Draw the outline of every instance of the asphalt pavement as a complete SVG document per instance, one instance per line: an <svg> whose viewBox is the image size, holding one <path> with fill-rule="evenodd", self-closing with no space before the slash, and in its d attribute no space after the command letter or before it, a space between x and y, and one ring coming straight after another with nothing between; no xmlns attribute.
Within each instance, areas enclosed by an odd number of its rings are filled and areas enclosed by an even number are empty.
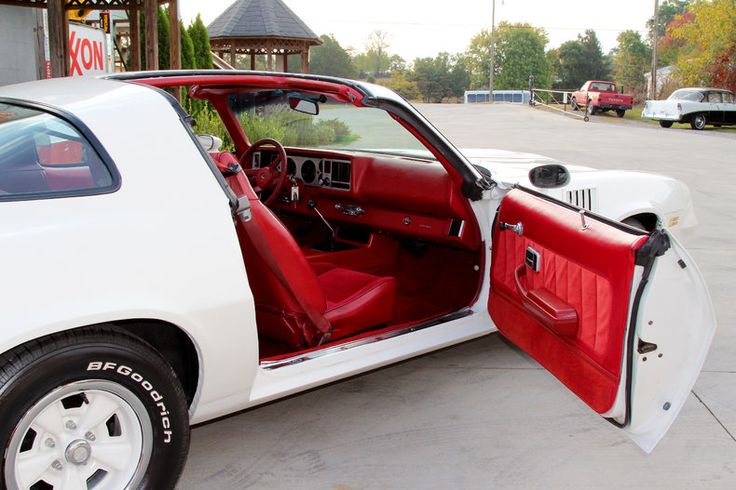
<svg viewBox="0 0 736 490"><path fill-rule="evenodd" d="M189 459L179 489L347 489L552 488L736 488L736 314L733 305L736 276L736 135L709 130L698 132L595 117L589 122L522 106L500 105L419 105L419 109L459 147L494 148L537 153L567 162L600 168L650 171L674 176L690 185L700 225L685 241L704 274L715 304L720 327L702 373L676 423L651 455L644 454L621 433L594 413L530 358L493 335L255 409L194 429Z"/></svg>

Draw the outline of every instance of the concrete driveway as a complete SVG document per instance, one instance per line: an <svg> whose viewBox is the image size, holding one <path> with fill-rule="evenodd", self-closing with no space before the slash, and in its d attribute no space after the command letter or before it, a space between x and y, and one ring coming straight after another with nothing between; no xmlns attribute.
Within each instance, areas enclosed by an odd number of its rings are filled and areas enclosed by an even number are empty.
<svg viewBox="0 0 736 490"><path fill-rule="evenodd" d="M460 147L485 147L538 153L575 164L666 173L689 183L701 225L686 243L706 276L718 312L719 330L705 368L682 413L658 448L648 457L605 420L598 417L535 362L494 335L256 409L193 430L190 457L180 484L181 489L262 488L400 489L409 488L736 488L736 315L734 306L736 274L736 135L669 129L623 121L605 122L594 117L590 123L525 107L505 105L482 106L424 105L418 108Z"/></svg>

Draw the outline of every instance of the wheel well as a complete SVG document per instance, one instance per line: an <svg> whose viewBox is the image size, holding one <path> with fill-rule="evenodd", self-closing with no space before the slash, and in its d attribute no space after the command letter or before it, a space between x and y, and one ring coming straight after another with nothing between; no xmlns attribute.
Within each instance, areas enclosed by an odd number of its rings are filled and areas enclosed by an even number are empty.
<svg viewBox="0 0 736 490"><path fill-rule="evenodd" d="M639 222L644 226L645 230L650 232L655 230L659 219L656 214L650 213L642 213L630 216L621 221L625 222L628 220L635 220Z"/></svg>
<svg viewBox="0 0 736 490"><path fill-rule="evenodd" d="M187 334L175 325L158 320L141 319L115 322L111 324L128 332L145 341L157 350L172 367L182 385L189 407L192 402L197 390L199 379L199 360L194 344Z"/></svg>

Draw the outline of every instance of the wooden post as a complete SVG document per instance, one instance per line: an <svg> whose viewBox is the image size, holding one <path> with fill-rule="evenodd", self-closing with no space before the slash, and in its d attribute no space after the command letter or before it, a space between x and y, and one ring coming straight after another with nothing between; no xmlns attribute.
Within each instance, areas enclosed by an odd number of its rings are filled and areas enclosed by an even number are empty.
<svg viewBox="0 0 736 490"><path fill-rule="evenodd" d="M284 73L288 73L288 53L286 50L283 55L283 71Z"/></svg>
<svg viewBox="0 0 736 490"><path fill-rule="evenodd" d="M253 51L250 56L250 68L251 70L255 70L256 66L256 55Z"/></svg>
<svg viewBox="0 0 736 490"><path fill-rule="evenodd" d="M303 51L301 52L302 70L303 73L309 73L309 47L305 46Z"/></svg>
<svg viewBox="0 0 736 490"><path fill-rule="evenodd" d="M65 8L66 3L65 0L48 0L48 16L49 42L51 73L51 77L63 77L68 75L69 65L69 54L68 25Z"/></svg>
<svg viewBox="0 0 736 490"><path fill-rule="evenodd" d="M129 19L130 39L130 44L129 48L130 52L130 65L129 67L131 71L141 71L141 53L140 30L140 10L132 8L128 12Z"/></svg>
<svg viewBox="0 0 736 490"><path fill-rule="evenodd" d="M36 44L35 48L36 54L36 75L38 80L46 79L48 76L45 54L45 34L44 29L43 10L39 9L35 9L36 25L35 34L36 32Z"/></svg>
<svg viewBox="0 0 736 490"><path fill-rule="evenodd" d="M179 13L178 0L169 0L168 10L170 29L170 47L169 51L170 55L170 69L175 70L181 69L181 43L180 34Z"/></svg>
<svg viewBox="0 0 736 490"><path fill-rule="evenodd" d="M237 68L237 52L235 42L235 40L231 40L230 51L230 64L235 68Z"/></svg>
<svg viewBox="0 0 736 490"><path fill-rule="evenodd" d="M274 62L273 55L273 51L271 47L269 47L271 46L267 47L267 71L273 71L273 60Z"/></svg>
<svg viewBox="0 0 736 490"><path fill-rule="evenodd" d="M159 70L158 57L158 28L157 23L158 5L156 0L144 0L145 25L146 65L146 70Z"/></svg>

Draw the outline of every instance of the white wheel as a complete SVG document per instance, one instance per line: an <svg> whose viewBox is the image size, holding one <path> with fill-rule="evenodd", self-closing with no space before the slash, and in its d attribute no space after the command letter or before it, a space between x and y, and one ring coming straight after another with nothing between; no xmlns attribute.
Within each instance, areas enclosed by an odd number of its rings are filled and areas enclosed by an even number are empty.
<svg viewBox="0 0 736 490"><path fill-rule="evenodd" d="M13 474L19 488L74 489L110 489L137 488L143 477L151 456L152 438L152 426L145 407L133 393L118 384L103 380L76 381L55 390L39 401L23 416L11 437L4 470L6 474Z"/></svg>
<svg viewBox="0 0 736 490"><path fill-rule="evenodd" d="M0 356L0 455L0 489L47 490L119 490L123 489L161 490L174 488L183 466L189 442L188 412L185 395L172 368L160 354L149 345L127 333L111 327L99 326L61 333L26 343Z"/></svg>

